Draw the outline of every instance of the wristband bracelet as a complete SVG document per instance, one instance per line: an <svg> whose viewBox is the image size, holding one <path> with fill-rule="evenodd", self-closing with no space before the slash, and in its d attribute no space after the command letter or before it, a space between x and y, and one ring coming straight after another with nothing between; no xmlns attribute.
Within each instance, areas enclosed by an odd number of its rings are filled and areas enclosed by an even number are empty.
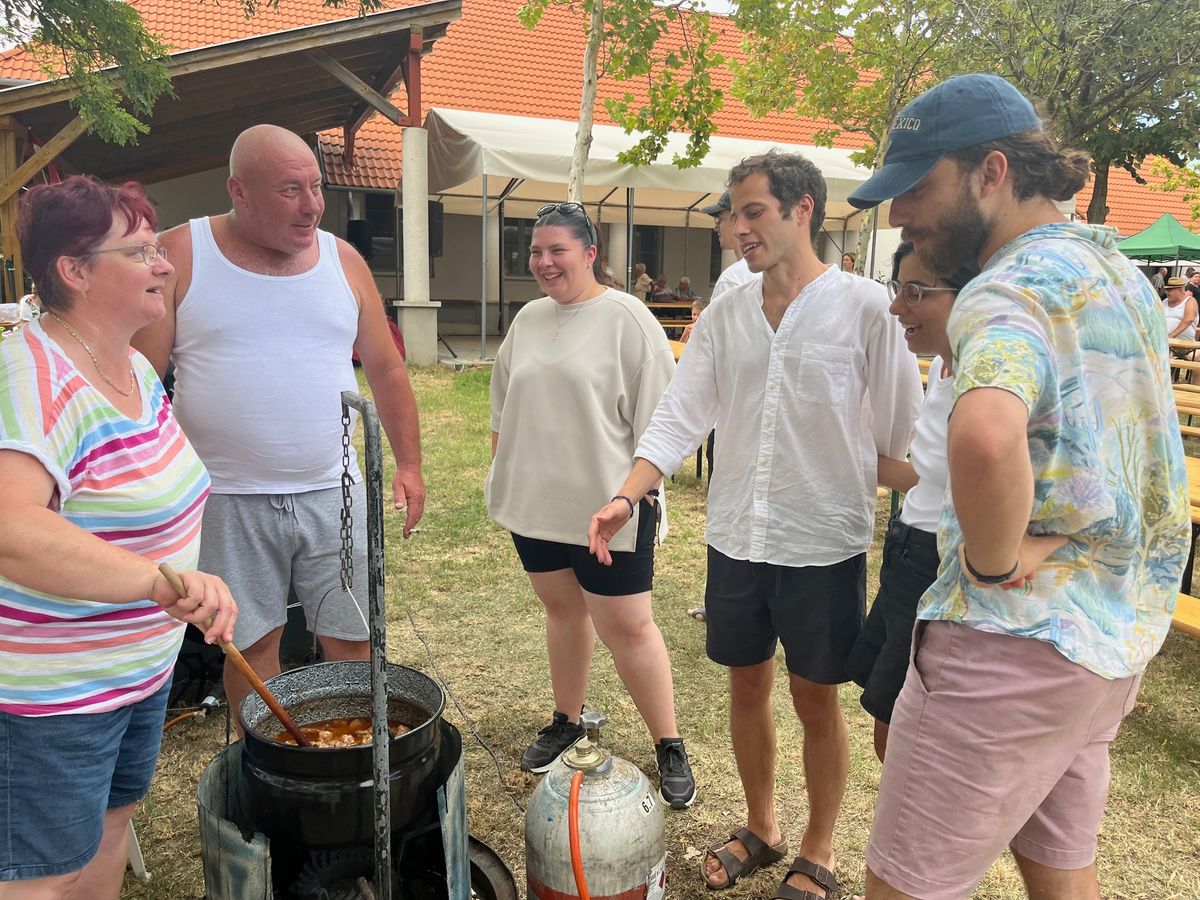
<svg viewBox="0 0 1200 900"><path fill-rule="evenodd" d="M985 575L976 570L971 564L964 548L962 555L962 559L969 574L977 581L983 584L1001 584L1010 581L1016 575L1019 565L1019 559L1015 561L1011 569L1006 573L999 575Z"/></svg>
<svg viewBox="0 0 1200 900"><path fill-rule="evenodd" d="M631 499L624 495L617 495L611 498L610 502L614 502L618 500L622 500L629 506L629 518L633 519L635 507Z"/></svg>

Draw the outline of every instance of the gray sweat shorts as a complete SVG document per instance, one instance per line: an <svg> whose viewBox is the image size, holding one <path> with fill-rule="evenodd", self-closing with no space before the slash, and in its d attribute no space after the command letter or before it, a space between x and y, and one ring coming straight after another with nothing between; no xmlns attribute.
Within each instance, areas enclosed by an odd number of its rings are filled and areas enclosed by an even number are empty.
<svg viewBox="0 0 1200 900"><path fill-rule="evenodd" d="M347 640L367 640L368 631L364 621L368 615L366 507L365 487L360 483L352 487L354 598L341 589L340 558L341 487L291 494L265 494L259 495L209 494L203 517L199 569L222 577L228 585L239 609L233 644L240 649L247 648L286 623L289 586L293 587L304 609L309 630L318 635Z"/></svg>

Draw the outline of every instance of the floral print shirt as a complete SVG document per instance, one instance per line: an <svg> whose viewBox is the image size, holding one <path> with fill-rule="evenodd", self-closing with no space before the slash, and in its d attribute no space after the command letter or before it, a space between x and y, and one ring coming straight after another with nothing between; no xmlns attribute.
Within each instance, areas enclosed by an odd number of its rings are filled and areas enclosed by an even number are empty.
<svg viewBox="0 0 1200 900"><path fill-rule="evenodd" d="M955 399L977 387L1003 388L1021 399L1029 409L1027 435L1035 482L1029 534L1068 535L1070 542L1050 556L1032 583L1021 589L973 586L966 580L957 557L962 534L948 495L938 531L942 570L920 604L920 619L957 621L982 630L1050 641L1065 657L1107 679L1123 678L1142 672L1160 647L1169 628L1189 544L1190 512L1184 452L1172 393L1164 314L1151 283L1116 249L1116 229L1082 223L1060 223L1033 228L1000 249L958 297L947 326L954 355Z"/></svg>

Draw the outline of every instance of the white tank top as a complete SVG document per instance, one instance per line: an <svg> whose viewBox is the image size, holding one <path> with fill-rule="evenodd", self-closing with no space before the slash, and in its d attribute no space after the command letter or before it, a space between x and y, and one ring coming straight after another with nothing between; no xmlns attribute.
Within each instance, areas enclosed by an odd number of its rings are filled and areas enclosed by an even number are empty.
<svg viewBox="0 0 1200 900"><path fill-rule="evenodd" d="M1168 335L1180 325L1187 308L1187 296L1184 300L1174 307L1167 303L1163 303L1167 326ZM1184 340L1194 340L1196 331L1194 322L1186 328L1177 337Z"/></svg>
<svg viewBox="0 0 1200 900"><path fill-rule="evenodd" d="M341 266L334 236L318 231L319 261L310 271L290 276L267 276L242 269L221 255L207 218L191 220L192 276L189 289L178 305L173 359L176 369L174 413L211 475L213 493L247 494L294 493L338 486L342 469L341 391L358 389L351 358L358 327L358 305ZM356 459L351 447L351 471L359 481Z"/></svg>

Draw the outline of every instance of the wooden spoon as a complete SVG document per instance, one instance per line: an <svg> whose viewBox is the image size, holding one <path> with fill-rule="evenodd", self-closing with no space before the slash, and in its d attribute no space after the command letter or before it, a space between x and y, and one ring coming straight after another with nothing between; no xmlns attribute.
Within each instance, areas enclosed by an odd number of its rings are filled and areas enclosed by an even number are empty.
<svg viewBox="0 0 1200 900"><path fill-rule="evenodd" d="M229 659L262 699L299 746L311 747L312 743L307 739L291 717L270 691L262 680L233 644L224 640L217 642ZM168 563L161 563L158 569L181 599L187 597L187 589L178 575Z"/></svg>

